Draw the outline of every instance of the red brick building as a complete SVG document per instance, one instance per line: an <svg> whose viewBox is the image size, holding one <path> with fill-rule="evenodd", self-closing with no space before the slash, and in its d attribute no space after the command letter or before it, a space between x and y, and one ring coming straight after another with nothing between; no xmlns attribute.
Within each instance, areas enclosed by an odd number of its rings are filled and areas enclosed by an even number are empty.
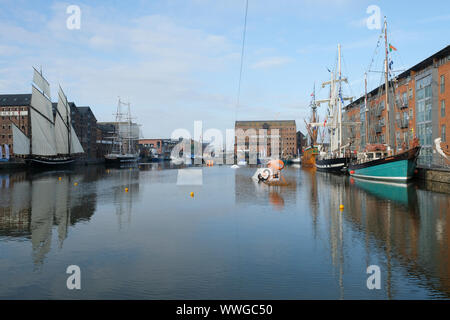
<svg viewBox="0 0 450 320"><path fill-rule="evenodd" d="M450 45L398 75L389 88L390 114L390 128L389 143L395 150L399 151L409 147L414 136L418 137L422 147L418 165L425 166L449 166L450 162L437 152L435 146L435 139L441 138L443 150L450 152L448 127L450 126L450 118L448 106L450 99L450 89L449 85L450 71ZM383 84L368 93L368 107L367 116L369 125L366 132L364 100L364 96L357 99L344 108L344 121L361 121L360 127L344 129L344 138L353 142L352 149L357 150L364 150L367 131L369 143L387 143L387 110L385 106L385 86Z"/></svg>

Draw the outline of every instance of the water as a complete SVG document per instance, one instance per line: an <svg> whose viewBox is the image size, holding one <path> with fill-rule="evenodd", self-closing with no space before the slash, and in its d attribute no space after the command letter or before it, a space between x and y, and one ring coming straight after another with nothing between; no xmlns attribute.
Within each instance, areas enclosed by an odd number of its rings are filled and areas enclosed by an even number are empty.
<svg viewBox="0 0 450 320"><path fill-rule="evenodd" d="M102 167L87 167L69 171L32 173L28 172L0 173L0 298L49 299L358 299L393 299L446 298L450 296L449 234L450 230L450 186L443 184L422 184L396 185L375 183L289 167L283 171L289 186L273 187L254 183L251 178L256 168L247 167L234 170L227 166L201 167L203 184L195 186L177 185L178 169L155 164L131 169L106 169ZM366 285L367 277L366 267L377 264L381 270L381 290L369 290ZM81 290L68 290L66 269L70 264L81 267ZM344 211L339 210L339 204L344 204Z"/></svg>

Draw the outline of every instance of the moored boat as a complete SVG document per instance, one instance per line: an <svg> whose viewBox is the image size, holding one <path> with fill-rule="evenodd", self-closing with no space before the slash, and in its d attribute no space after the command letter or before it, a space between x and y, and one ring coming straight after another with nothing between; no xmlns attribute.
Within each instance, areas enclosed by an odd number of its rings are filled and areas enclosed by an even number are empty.
<svg viewBox="0 0 450 320"><path fill-rule="evenodd" d="M392 156L387 156L387 153L375 152L366 152L364 155L373 160L352 164L349 165L349 174L356 177L369 179L395 181L403 182L413 178L418 156L420 151L420 145L403 152Z"/></svg>
<svg viewBox="0 0 450 320"><path fill-rule="evenodd" d="M71 113L67 99L61 87L59 87L58 98L58 102L56 106L56 113L54 117L52 102L50 99L50 85L40 72L34 69L32 92L31 101L29 108L30 117L29 132L31 132L31 139L20 129L12 122L13 142L13 150L15 155L23 158L29 166L46 167L67 166L73 164L75 160L75 156L84 152L79 140L71 123Z"/></svg>
<svg viewBox="0 0 450 320"><path fill-rule="evenodd" d="M117 133L113 136L113 150L104 157L106 165L118 165L133 164L137 163L139 159L139 155L135 148L135 142L139 137L139 127L131 121L130 103L123 103L119 98L116 116ZM127 105L127 113L122 112L122 105Z"/></svg>
<svg viewBox="0 0 450 320"><path fill-rule="evenodd" d="M417 137L414 138L410 149L395 153L396 150L391 148L390 109L389 89L391 89L394 97L394 106L395 104L395 84L390 84L388 64L389 65L388 47L387 32L387 23L385 18L384 27L385 53L384 68L385 96L384 101L386 108L386 144L368 144L366 133L366 150L358 155L357 159L354 163L350 164L348 169L351 176L369 179L403 182L413 178L420 149L419 141ZM368 127L368 119L367 115L368 111L367 102L367 90L366 88L365 99L366 127Z"/></svg>
<svg viewBox="0 0 450 320"><path fill-rule="evenodd" d="M303 151L303 153L301 159L301 163L302 167L312 168L315 167L316 161L316 157L319 153L319 151L318 146L307 146Z"/></svg>

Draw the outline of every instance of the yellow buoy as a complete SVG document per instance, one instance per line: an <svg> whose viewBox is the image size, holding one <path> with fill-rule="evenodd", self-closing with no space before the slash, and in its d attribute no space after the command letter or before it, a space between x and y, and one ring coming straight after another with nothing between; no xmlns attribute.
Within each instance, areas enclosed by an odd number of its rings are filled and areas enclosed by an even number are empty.
<svg viewBox="0 0 450 320"><path fill-rule="evenodd" d="M344 205L342 203L339 207L340 210L342 211L344 209Z"/></svg>
<svg viewBox="0 0 450 320"><path fill-rule="evenodd" d="M194 192L191 192L190 195L192 197L194 197Z"/></svg>
<svg viewBox="0 0 450 320"><path fill-rule="evenodd" d="M127 188L125 188L125 192L128 192L129 189Z"/></svg>
<svg viewBox="0 0 450 320"><path fill-rule="evenodd" d="M63 179L60 177L58 177L58 180L61 181Z"/></svg>
<svg viewBox="0 0 450 320"><path fill-rule="evenodd" d="M75 181L74 186L77 186L79 184L76 182Z"/></svg>

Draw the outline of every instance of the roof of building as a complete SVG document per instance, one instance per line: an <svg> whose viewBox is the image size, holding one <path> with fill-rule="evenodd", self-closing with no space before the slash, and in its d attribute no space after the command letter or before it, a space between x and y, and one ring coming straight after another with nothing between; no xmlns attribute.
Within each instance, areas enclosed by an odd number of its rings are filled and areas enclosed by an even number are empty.
<svg viewBox="0 0 450 320"><path fill-rule="evenodd" d="M257 124L255 125L260 124L262 125L266 123L266 124L271 125L295 125L295 120L250 120L246 121L235 121L235 125Z"/></svg>
<svg viewBox="0 0 450 320"><path fill-rule="evenodd" d="M0 106L26 106L30 105L31 99L31 94L3 94L1 95L0 96Z"/></svg>

